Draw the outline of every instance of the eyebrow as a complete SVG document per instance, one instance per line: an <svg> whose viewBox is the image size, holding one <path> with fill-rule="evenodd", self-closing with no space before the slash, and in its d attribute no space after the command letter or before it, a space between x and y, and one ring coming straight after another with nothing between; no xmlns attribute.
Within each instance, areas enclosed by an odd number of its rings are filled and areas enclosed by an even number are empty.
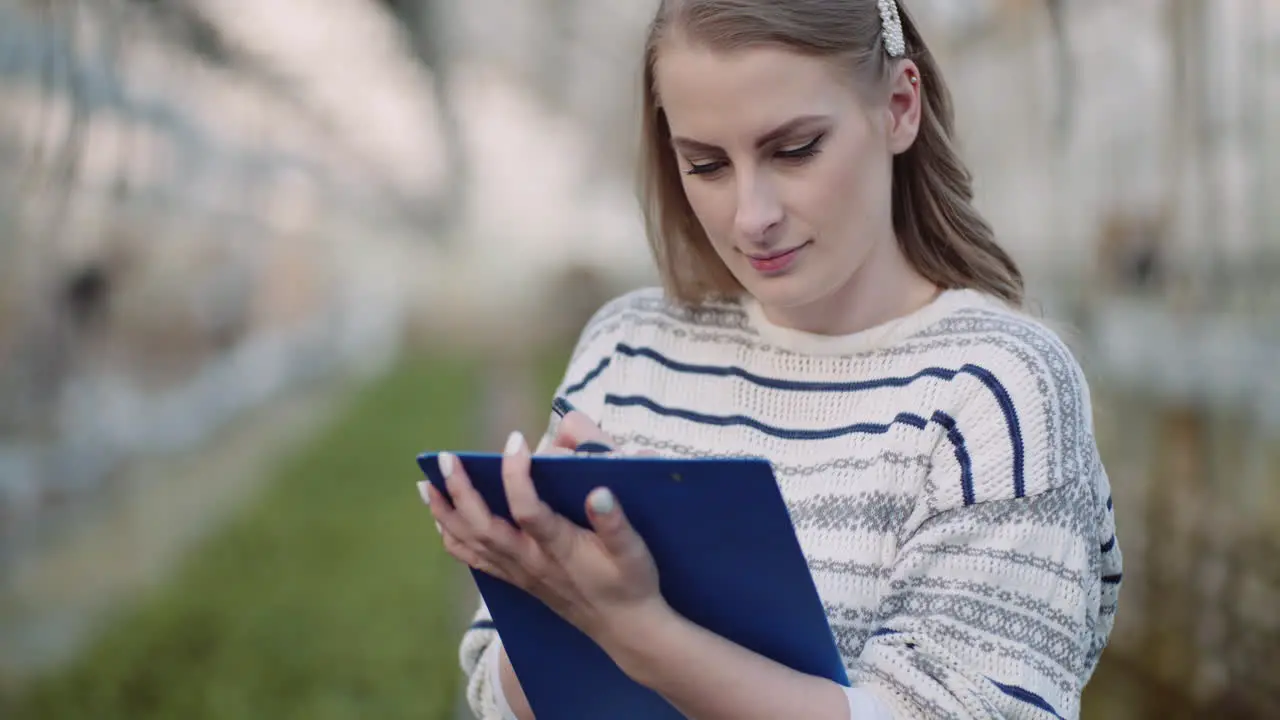
<svg viewBox="0 0 1280 720"><path fill-rule="evenodd" d="M823 115L807 115L794 118L760 136L755 143L757 149L761 148L808 126L815 125L829 121L830 117ZM684 137L677 136L672 138L671 144L678 149L693 152L723 152L722 148L712 144Z"/></svg>

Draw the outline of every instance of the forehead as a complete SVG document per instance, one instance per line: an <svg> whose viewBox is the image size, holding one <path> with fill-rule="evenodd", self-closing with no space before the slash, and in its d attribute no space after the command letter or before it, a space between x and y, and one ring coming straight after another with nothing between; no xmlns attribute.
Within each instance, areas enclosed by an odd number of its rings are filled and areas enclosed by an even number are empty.
<svg viewBox="0 0 1280 720"><path fill-rule="evenodd" d="M828 59L808 56L777 47L763 46L727 51L719 51L681 42L672 42L661 47L654 66L656 89L673 133L711 142L726 142L768 131L798 115L838 115L857 107L858 99L851 80L842 76L835 63Z"/></svg>

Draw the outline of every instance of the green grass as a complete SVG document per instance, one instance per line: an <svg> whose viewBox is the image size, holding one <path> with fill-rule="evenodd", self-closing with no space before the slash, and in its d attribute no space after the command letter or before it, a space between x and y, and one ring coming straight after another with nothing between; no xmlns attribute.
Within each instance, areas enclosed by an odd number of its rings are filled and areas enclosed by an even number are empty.
<svg viewBox="0 0 1280 720"><path fill-rule="evenodd" d="M282 718L321 720L344 718L396 718L443 719L451 716L457 690L457 573L440 547L429 513L416 499L414 455L427 448L466 446L475 435L476 372L465 361L413 360L358 393L331 426L284 463L259 497L186 560L174 576L132 612L118 621L72 666L34 683L16 701L14 717L48 720Z"/></svg>

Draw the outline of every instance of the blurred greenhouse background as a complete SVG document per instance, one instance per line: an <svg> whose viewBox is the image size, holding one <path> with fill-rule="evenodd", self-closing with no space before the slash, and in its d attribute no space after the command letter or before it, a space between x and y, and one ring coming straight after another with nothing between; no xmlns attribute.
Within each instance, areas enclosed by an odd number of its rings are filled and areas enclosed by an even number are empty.
<svg viewBox="0 0 1280 720"><path fill-rule="evenodd" d="M654 281L631 188L640 37L655 1L519 0L0 0L0 716L26 718L457 717L456 636L471 604L466 577L444 558L414 489L416 452L437 447L494 448L511 428L537 433L569 344L587 315L612 294ZM1097 430L1112 480L1127 569L1114 643L1085 697L1085 718L1280 717L1280 179L1280 4L1272 0L907 0L943 61L958 106L963 149L977 177L980 205L1030 275L1032 294L1078 352L1094 387Z"/></svg>

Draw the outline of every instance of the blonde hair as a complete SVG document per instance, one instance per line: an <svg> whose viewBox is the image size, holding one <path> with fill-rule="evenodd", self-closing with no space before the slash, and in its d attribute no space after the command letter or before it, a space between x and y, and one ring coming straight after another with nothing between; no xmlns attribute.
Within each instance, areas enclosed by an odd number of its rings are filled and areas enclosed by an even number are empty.
<svg viewBox="0 0 1280 720"><path fill-rule="evenodd" d="M662 0L648 32L644 59L642 137L639 188L650 246L669 296L690 305L736 294L743 289L716 253L687 200L671 144L670 130L656 91L654 69L661 43L675 31L683 38L717 50L767 45L784 47L807 55L828 58L849 68L868 87L888 82L896 61L885 51L882 20L875 0ZM951 98L936 61L925 44L911 16L898 0L907 58L917 63L922 79L922 118L913 147L893 158L892 221L904 255L917 272L940 287L977 289L1021 307L1024 301L1023 275L1010 255L995 242L992 229L974 207L971 177L953 143L954 113Z"/></svg>

